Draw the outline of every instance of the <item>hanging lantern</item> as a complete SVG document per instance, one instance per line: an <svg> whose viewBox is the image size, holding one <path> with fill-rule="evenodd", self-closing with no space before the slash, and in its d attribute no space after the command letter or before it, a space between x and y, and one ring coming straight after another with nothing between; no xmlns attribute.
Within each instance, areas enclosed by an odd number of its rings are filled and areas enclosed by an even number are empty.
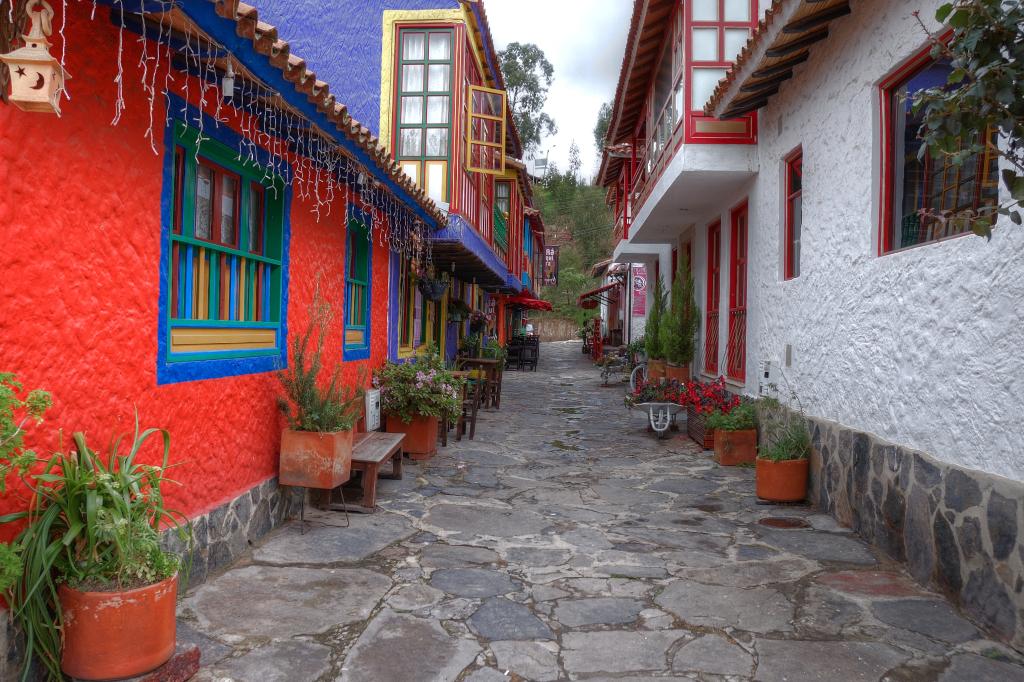
<svg viewBox="0 0 1024 682"><path fill-rule="evenodd" d="M60 116L59 100L64 81L70 77L59 61L49 54L51 44L48 39L52 32L53 8L44 0L29 0L30 6L28 15L32 23L30 32L22 36L25 46L6 54L0 54L0 60L8 65L12 89L9 100L24 111L55 113Z"/></svg>

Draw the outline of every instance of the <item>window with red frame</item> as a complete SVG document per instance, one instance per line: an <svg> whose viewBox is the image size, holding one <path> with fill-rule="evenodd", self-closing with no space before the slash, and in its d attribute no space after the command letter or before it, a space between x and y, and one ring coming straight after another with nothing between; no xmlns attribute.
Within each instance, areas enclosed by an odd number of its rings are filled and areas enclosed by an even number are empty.
<svg viewBox="0 0 1024 682"><path fill-rule="evenodd" d="M745 382L747 293L748 208L745 204L733 211L732 215L730 261L729 334L727 348L727 377Z"/></svg>
<svg viewBox="0 0 1024 682"><path fill-rule="evenodd" d="M204 159L200 159L196 169L194 226L194 235L197 239L237 249L239 236L238 221L240 210L240 179L238 175Z"/></svg>
<svg viewBox="0 0 1024 682"><path fill-rule="evenodd" d="M798 277L800 273L800 252L802 225L802 150L798 149L786 159L785 170L786 204L785 208L784 261L784 278L788 280Z"/></svg>
<svg viewBox="0 0 1024 682"><path fill-rule="evenodd" d="M959 166L952 164L950 155L937 159L926 153L919 154L922 143L918 136L923 119L922 113L913 111L914 95L924 89L945 85L952 68L948 61L932 61L928 50L897 71L881 85L884 133L883 152L885 178L880 253L886 253L970 232L966 221L941 221L926 212L947 212L955 214L994 205L998 200L998 155L992 142L984 153L974 154ZM975 131L964 141L977 139Z"/></svg>
<svg viewBox="0 0 1024 682"><path fill-rule="evenodd" d="M707 276L706 299L706 318L704 368L707 374L718 374L720 275L721 241L721 222L716 222L708 226L707 237Z"/></svg>
<svg viewBox="0 0 1024 682"><path fill-rule="evenodd" d="M727 70L746 44L756 20L758 9L757 0L692 0L685 4L689 6L689 72L690 109L694 112L701 113L719 81L725 76Z"/></svg>

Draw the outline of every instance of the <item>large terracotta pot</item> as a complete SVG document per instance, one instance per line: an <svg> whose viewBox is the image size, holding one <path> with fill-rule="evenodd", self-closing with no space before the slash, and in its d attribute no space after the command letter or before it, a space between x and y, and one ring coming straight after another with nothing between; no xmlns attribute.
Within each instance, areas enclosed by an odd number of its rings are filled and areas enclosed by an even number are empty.
<svg viewBox="0 0 1024 682"><path fill-rule="evenodd" d="M757 429L737 430L728 430L716 429L714 435L714 443L715 461L722 466L735 466L741 464L751 464L755 462L757 454Z"/></svg>
<svg viewBox="0 0 1024 682"><path fill-rule="evenodd" d="M713 450L715 447L715 431L706 427L706 414L696 411L692 405L687 405L687 432L689 436L705 450Z"/></svg>
<svg viewBox="0 0 1024 682"><path fill-rule="evenodd" d="M665 364L665 376L668 381L676 381L682 383L688 381L690 377L688 365L676 365L671 363Z"/></svg>
<svg viewBox="0 0 1024 682"><path fill-rule="evenodd" d="M63 620L62 670L72 678L87 680L107 680L134 677L158 668L170 658L175 649L177 575L163 581L138 589L116 592L82 592L60 584L58 591Z"/></svg>
<svg viewBox="0 0 1024 682"><path fill-rule="evenodd" d="M789 460L777 462L761 458L756 458L756 493L758 498L769 501L778 502L798 502L804 500L807 494L809 463L808 459Z"/></svg>
<svg viewBox="0 0 1024 682"><path fill-rule="evenodd" d="M660 380L665 378L665 364L664 360L649 359L647 363L647 373L649 382L659 382Z"/></svg>
<svg viewBox="0 0 1024 682"><path fill-rule="evenodd" d="M405 424L398 415L388 414L387 419L387 433L404 433L406 437L403 444L404 452L415 460L424 460L429 459L436 455L437 448L439 421L437 417L422 416L416 415L409 424Z"/></svg>
<svg viewBox="0 0 1024 682"><path fill-rule="evenodd" d="M319 489L333 489L348 481L351 474L351 464L353 445L353 434L352 430L327 433L286 430L282 434L279 482L283 485Z"/></svg>

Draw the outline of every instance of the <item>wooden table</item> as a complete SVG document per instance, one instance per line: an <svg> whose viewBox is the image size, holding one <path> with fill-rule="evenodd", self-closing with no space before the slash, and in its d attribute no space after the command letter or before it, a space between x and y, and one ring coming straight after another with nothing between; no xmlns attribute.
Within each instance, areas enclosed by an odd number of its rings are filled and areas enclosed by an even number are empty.
<svg viewBox="0 0 1024 682"><path fill-rule="evenodd" d="M490 405L496 408L500 408L500 383L498 377L502 367L503 361L495 358L472 357L463 359L463 366L478 369L484 373L486 382L485 387L485 403Z"/></svg>
<svg viewBox="0 0 1024 682"><path fill-rule="evenodd" d="M372 513L376 507L376 486L379 478L395 480L402 480L403 442L406 435L380 432L354 434L354 440L352 462L352 471L361 472L361 482L362 498L357 502L331 502L329 506L331 510L365 513ZM381 464L391 460L391 473L380 473Z"/></svg>

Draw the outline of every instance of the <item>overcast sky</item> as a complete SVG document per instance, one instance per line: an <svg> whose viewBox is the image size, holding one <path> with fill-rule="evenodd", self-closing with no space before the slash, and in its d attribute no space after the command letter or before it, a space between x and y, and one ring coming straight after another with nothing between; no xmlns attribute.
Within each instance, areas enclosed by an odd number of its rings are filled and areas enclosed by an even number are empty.
<svg viewBox="0 0 1024 682"><path fill-rule="evenodd" d="M633 4L625 0L487 0L485 6L497 49L502 49L510 42L535 43L543 50L554 68L554 81L550 89L545 110L555 121L559 129L557 135L542 140L541 151L550 150L550 158L564 170L567 166L570 143L575 140L581 151L584 172L588 177L596 172L599 156L593 141L593 131L600 105L614 96Z"/></svg>

